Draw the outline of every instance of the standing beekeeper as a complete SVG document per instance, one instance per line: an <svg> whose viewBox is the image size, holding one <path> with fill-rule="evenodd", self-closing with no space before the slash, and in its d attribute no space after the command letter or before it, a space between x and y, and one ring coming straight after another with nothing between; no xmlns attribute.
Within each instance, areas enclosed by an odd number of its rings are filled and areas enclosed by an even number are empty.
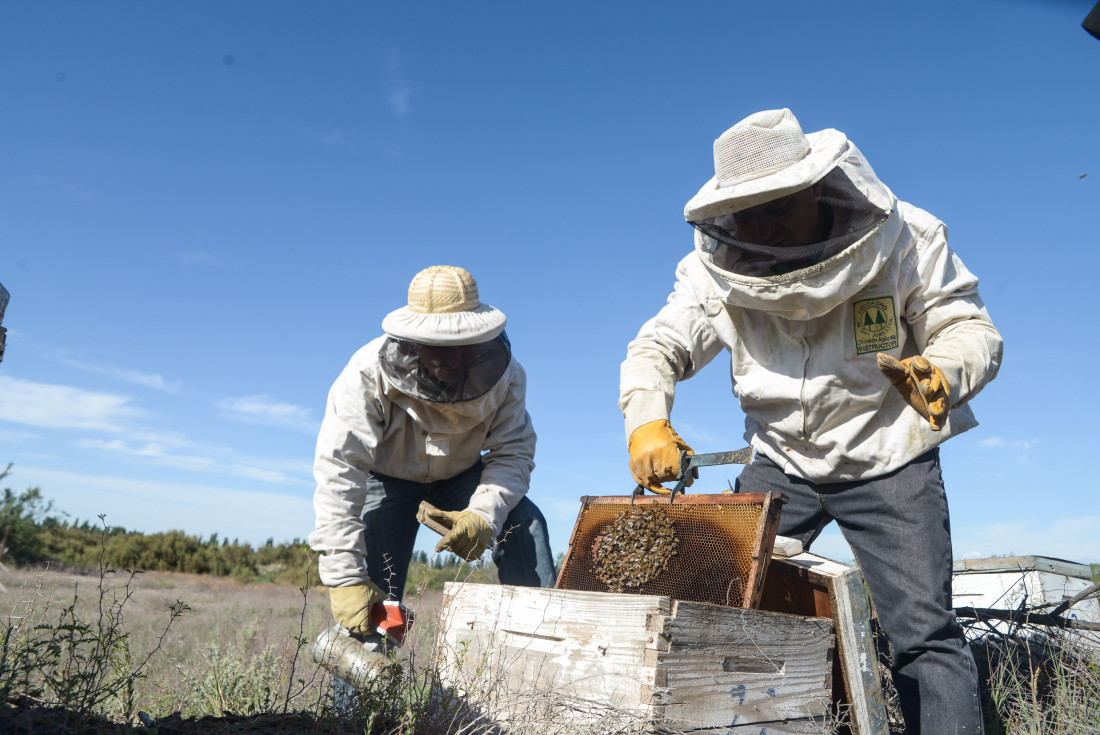
<svg viewBox="0 0 1100 735"><path fill-rule="evenodd" d="M893 654L894 675L909 733L981 733L982 725L975 664L952 610L950 518L937 454L940 443L977 425L968 402L998 371L1003 344L977 292L977 281L947 244L946 226L928 213L895 198L847 136L831 128L806 136L789 109L755 113L726 131L714 143L715 175L685 207L685 218L695 229L695 249L678 263L675 287L665 306L641 328L622 365L620 403L626 422L631 473L639 483L659 493L679 472L681 450L691 451L669 423L677 382L692 377L724 349L729 352L733 389L746 416L746 436L756 453L739 477L738 492L781 492L790 499L782 511L778 532L809 544L835 519L862 569Z"/></svg>
<svg viewBox="0 0 1100 735"><path fill-rule="evenodd" d="M332 386L319 436L314 466L316 526L308 540L319 553L320 580L329 587L332 613L338 623L354 633L370 633L370 607L388 598L401 600L418 527L417 508L425 500L437 509L430 516L451 530L437 542L436 552L449 551L467 560L476 560L491 546L501 583L530 586L552 586L553 566L545 519L527 494L537 438L525 406L525 372L511 352L502 311L480 302L475 280L464 268L434 266L417 273L408 290L408 305L388 314L381 324L385 334L358 350Z"/></svg>

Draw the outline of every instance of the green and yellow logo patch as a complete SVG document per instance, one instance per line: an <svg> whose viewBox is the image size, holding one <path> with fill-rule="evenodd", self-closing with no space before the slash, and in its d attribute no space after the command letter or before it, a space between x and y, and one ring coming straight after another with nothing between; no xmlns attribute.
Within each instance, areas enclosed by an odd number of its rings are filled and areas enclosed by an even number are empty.
<svg viewBox="0 0 1100 735"><path fill-rule="evenodd" d="M866 299L854 302L854 324L857 355L890 350L898 347L898 328L893 296Z"/></svg>

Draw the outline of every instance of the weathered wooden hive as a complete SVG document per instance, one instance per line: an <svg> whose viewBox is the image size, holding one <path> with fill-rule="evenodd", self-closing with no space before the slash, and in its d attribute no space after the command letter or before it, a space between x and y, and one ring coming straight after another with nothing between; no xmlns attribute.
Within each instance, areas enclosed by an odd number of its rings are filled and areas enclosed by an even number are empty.
<svg viewBox="0 0 1100 735"><path fill-rule="evenodd" d="M1044 606L1049 611L1083 593L1092 586L1091 569L1088 565L1051 557L1029 555L962 560L953 564L953 600L957 608L1016 610ZM1062 613L1065 617L1087 623L1100 624L1100 601L1094 597L1078 601ZM1015 627L1006 621L986 618L982 625L968 627L968 634L974 637L991 630L1007 634ZM1100 648L1100 634L1094 630L1070 631L1080 643Z"/></svg>
<svg viewBox="0 0 1100 735"><path fill-rule="evenodd" d="M447 584L437 643L444 682L506 731L529 733L651 732L784 734L830 732L833 627L832 620L671 599L666 596L453 583Z"/></svg>
<svg viewBox="0 0 1100 735"><path fill-rule="evenodd" d="M784 734L833 732L837 706L851 712L849 731L861 735L886 731L866 597L858 571L810 554L770 561L782 496L741 494L691 495L674 497L585 497L555 590L486 585L448 584L437 641L445 682L473 702L486 718L513 732L652 732Z"/></svg>

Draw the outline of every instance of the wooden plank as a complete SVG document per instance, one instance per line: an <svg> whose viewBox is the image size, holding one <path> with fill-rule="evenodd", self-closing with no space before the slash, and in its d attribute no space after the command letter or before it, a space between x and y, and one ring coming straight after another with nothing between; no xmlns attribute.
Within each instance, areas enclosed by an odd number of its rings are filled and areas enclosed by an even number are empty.
<svg viewBox="0 0 1100 735"><path fill-rule="evenodd" d="M1050 572L1085 579L1091 579L1091 570L1088 565L1052 557L1034 556L1015 556L1011 557L997 557L954 561L953 566L954 574L973 572L1016 572L1033 570Z"/></svg>
<svg viewBox="0 0 1100 735"><path fill-rule="evenodd" d="M875 643L871 626L871 609L861 572L854 569L847 574L836 578L835 590L831 596L834 607L838 653L849 699L854 732L858 735L888 735L889 729Z"/></svg>
<svg viewBox="0 0 1100 735"><path fill-rule="evenodd" d="M848 709L851 730L854 735L888 735L889 731L876 648L871 627L871 610L861 574L857 569L806 552L786 559L772 558L760 609L830 617L835 624L836 648L833 702Z"/></svg>
<svg viewBox="0 0 1100 735"><path fill-rule="evenodd" d="M648 629L646 624L672 610L669 598L624 594L614 595L615 607L608 606L608 594L492 585L447 583L439 627L442 649L440 660L449 664L443 673L447 681L467 689L492 687L510 693L539 689L552 690L621 708L648 717L652 706L642 698L643 687L654 685L654 669L643 667L646 648L658 645L659 634Z"/></svg>
<svg viewBox="0 0 1100 735"><path fill-rule="evenodd" d="M833 641L831 620L677 601L664 625L670 649L658 655L658 667L664 671L665 686L654 693L660 724L679 730L722 723L728 726L811 718L824 720L830 709L830 675Z"/></svg>
<svg viewBox="0 0 1100 735"><path fill-rule="evenodd" d="M765 498L763 510L755 536L756 542L754 546L749 575L749 583L746 588L747 592L743 607L758 608L775 537L781 506L787 502L787 498L781 494L777 496L769 492L764 494Z"/></svg>

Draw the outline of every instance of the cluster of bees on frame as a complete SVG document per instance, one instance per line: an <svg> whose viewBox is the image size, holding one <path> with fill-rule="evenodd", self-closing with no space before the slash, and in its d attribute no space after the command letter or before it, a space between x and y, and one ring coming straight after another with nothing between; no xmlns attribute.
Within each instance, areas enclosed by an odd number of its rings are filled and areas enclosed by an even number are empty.
<svg viewBox="0 0 1100 735"><path fill-rule="evenodd" d="M660 575L680 549L680 541L672 521L664 511L655 505L633 507L616 515L592 544L591 553L595 575L614 593L638 588Z"/></svg>

